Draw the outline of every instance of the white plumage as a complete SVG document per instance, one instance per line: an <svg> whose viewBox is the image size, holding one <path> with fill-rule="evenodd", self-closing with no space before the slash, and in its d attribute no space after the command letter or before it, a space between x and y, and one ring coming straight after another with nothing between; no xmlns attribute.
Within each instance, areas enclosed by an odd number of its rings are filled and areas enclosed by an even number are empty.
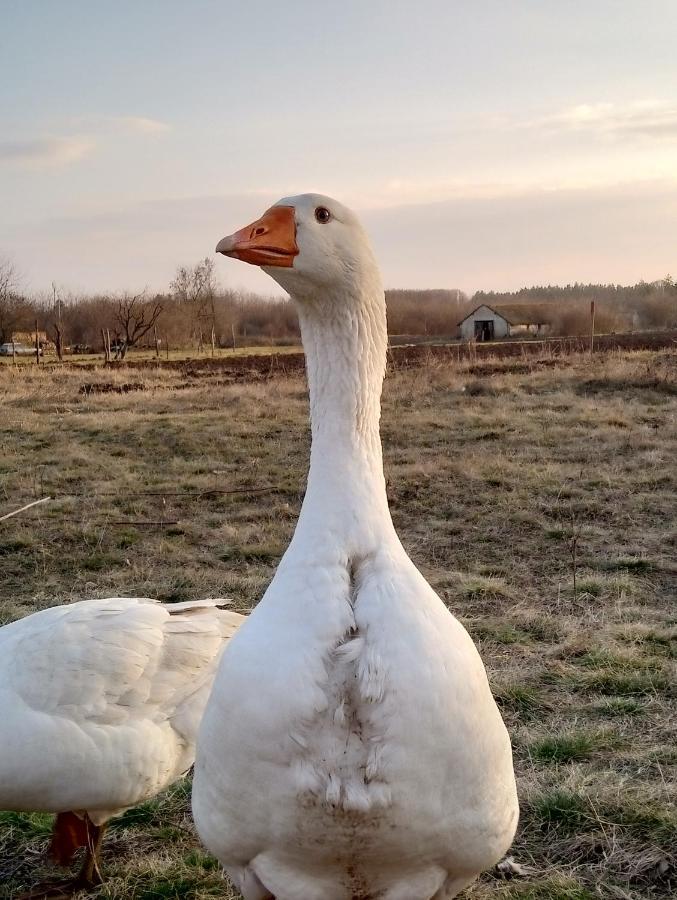
<svg viewBox="0 0 677 900"><path fill-rule="evenodd" d="M147 598L114 598L78 602L41 611L0 628L0 809L73 813L95 827L164 789L190 769L194 758L196 734L223 648L245 616L220 608L225 601L211 600L165 605ZM56 852L65 862L80 843L91 843L92 838L60 835L56 829Z"/></svg>
<svg viewBox="0 0 677 900"><path fill-rule="evenodd" d="M515 833L518 811L510 743L474 643L409 560L394 530L387 503L379 431L380 399L387 345L384 297L377 266L364 231L351 211L327 197L306 195L281 201L257 222L219 243L218 251L263 266L296 300L306 355L313 437L308 485L296 532L265 595L224 654L199 732L192 805L198 830L207 847L222 861L246 900L441 900L452 897L504 854Z"/></svg>

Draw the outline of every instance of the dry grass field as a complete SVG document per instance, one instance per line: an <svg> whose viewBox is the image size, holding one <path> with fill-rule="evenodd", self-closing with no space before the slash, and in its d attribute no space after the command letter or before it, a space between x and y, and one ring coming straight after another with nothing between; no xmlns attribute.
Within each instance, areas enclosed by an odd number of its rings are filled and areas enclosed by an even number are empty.
<svg viewBox="0 0 677 900"><path fill-rule="evenodd" d="M523 818L512 855L524 873L507 881L489 873L464 895L469 900L651 900L677 892L677 729L675 669L677 646L677 352L662 350L588 357L431 366L390 373L384 392L383 438L392 514L407 551L479 645L514 743ZM233 597L235 609L247 611L262 594L292 533L302 498L308 456L307 403L303 377L234 383L217 372L203 377L151 370L39 371L34 367L0 369L0 514L47 494L55 499L0 524L0 613L3 623L54 603L118 594L156 596L167 602L209 596ZM190 823L188 782L114 821L106 839L104 860L108 881L95 895L109 900L233 897L214 860L201 848ZM51 817L0 813L0 897L8 898L53 873L45 855ZM84 381L137 386L126 392L83 393Z"/></svg>

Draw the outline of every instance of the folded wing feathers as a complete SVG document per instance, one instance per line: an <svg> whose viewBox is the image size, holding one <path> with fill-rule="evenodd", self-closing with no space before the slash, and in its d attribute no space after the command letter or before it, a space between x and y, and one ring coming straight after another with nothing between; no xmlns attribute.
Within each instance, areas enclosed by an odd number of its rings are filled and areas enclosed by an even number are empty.
<svg viewBox="0 0 677 900"><path fill-rule="evenodd" d="M29 616L24 630L19 628L13 657L21 663L9 670L12 685L21 700L33 709L74 720L102 724L118 724L138 718L166 721L192 741L222 650L245 616L220 608L228 601L212 600L165 605L145 598L113 598L109 600L86 601L49 610L39 620ZM190 711L191 702L198 707Z"/></svg>

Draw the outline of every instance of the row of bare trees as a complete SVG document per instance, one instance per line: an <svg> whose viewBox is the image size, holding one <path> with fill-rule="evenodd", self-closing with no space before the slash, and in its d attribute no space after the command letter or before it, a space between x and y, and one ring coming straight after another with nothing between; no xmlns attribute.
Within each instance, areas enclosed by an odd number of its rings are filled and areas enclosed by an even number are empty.
<svg viewBox="0 0 677 900"><path fill-rule="evenodd" d="M13 331L18 329L26 322L30 321L31 308L29 303L22 295L20 291L20 281L17 271L10 261L0 260L0 343L10 339Z"/></svg>
<svg viewBox="0 0 677 900"><path fill-rule="evenodd" d="M139 346L206 349L268 343L272 344L293 343L299 340L299 326L293 305L281 299L222 289L216 281L213 261L207 257L190 266L179 266L167 292L152 294L147 291L81 296L68 294L53 284L49 296L27 298L22 291L20 279L11 263L0 260L0 343L10 340L15 332L31 330L37 318L61 357L66 348L84 351L106 349L123 359L129 348ZM534 288L509 293L477 292L471 299L460 290L390 290L386 292L390 335L456 336L458 321L479 304L498 305L504 302L552 302L552 334L585 334L589 320L589 299L596 299L598 331L612 331L677 327L677 286L669 276L661 281L626 287L606 285L576 285Z"/></svg>
<svg viewBox="0 0 677 900"><path fill-rule="evenodd" d="M11 340L14 333L32 330L36 318L61 357L66 347L77 351L108 349L115 359L123 358L130 348L141 346L206 349L220 347L233 347L246 343L284 343L298 340L299 332L297 318L292 305L283 300L220 288L216 282L213 261L205 257L194 265L179 267L166 293L134 292L81 296L66 293L53 283L50 296L27 298L21 291L20 281L13 265L0 262L0 343Z"/></svg>

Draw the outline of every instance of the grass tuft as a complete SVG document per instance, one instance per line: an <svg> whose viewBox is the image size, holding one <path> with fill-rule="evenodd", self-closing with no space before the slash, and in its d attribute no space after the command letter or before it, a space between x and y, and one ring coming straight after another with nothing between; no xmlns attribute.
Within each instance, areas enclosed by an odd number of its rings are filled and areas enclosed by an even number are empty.
<svg viewBox="0 0 677 900"><path fill-rule="evenodd" d="M658 672L634 673L623 673L610 670L602 671L589 674L580 682L580 686L584 691L598 693L603 695L632 696L650 696L669 691L670 685L668 679L664 674Z"/></svg>
<svg viewBox="0 0 677 900"><path fill-rule="evenodd" d="M637 715L645 711L646 703L634 697L620 696L610 697L610 698L599 704L595 708L598 714L614 718L617 717Z"/></svg>
<svg viewBox="0 0 677 900"><path fill-rule="evenodd" d="M534 742L529 747L529 751L532 758L537 761L547 763L559 763L586 760L600 751L612 749L618 746L620 742L617 735L608 731L580 731L550 736Z"/></svg>
<svg viewBox="0 0 677 900"><path fill-rule="evenodd" d="M536 820L545 825L571 832L583 827L589 818L589 809L583 797L565 790L556 789L538 796L531 804L531 809L535 816Z"/></svg>
<svg viewBox="0 0 677 900"><path fill-rule="evenodd" d="M225 562L240 562L257 564L257 563L270 565L279 562L280 559L284 552L285 548L277 544L263 543L255 543L247 545L235 545L227 548L219 554L219 558Z"/></svg>
<svg viewBox="0 0 677 900"><path fill-rule="evenodd" d="M492 598L503 598L508 599L512 597L512 592L504 580L497 577L487 577L479 575L467 574L461 574L461 592L468 599L489 597Z"/></svg>
<svg viewBox="0 0 677 900"><path fill-rule="evenodd" d="M539 717L547 710L549 705L542 692L531 686L519 683L499 685L493 689L494 696L501 709L505 712L513 712L525 721L530 721Z"/></svg>
<svg viewBox="0 0 677 900"><path fill-rule="evenodd" d="M540 884L517 885L512 886L500 896L506 900L599 900L599 895L593 893L580 883L572 879L555 877L553 878L548 877Z"/></svg>

